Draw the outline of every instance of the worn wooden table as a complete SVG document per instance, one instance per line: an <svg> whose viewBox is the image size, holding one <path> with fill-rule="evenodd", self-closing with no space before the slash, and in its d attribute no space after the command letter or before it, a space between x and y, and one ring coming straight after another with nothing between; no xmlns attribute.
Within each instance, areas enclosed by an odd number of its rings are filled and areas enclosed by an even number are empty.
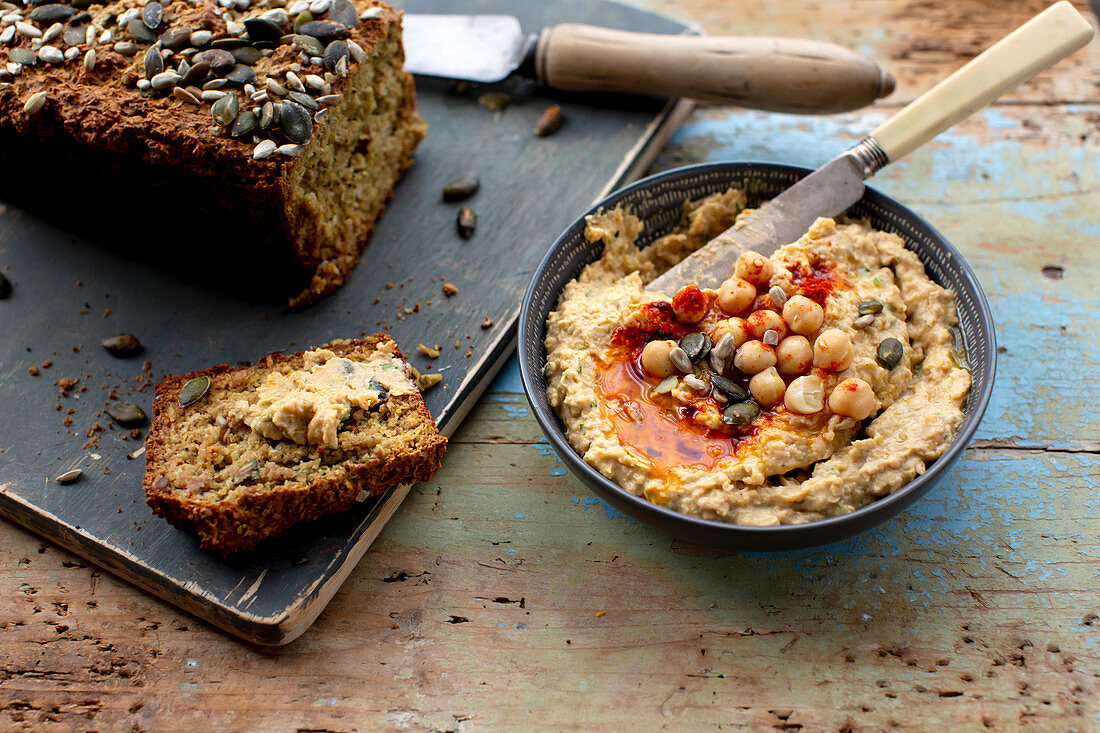
<svg viewBox="0 0 1100 733"><path fill-rule="evenodd" d="M317 623L301 640L276 651L248 647L12 525L0 526L0 728L14 730L397 730L774 728L779 730L1096 729L1100 712L1099 523L1100 425L1094 404L1100 381L1100 265L1100 42L877 177L873 184L924 214L964 251L979 274L996 316L1001 354L996 393L976 441L948 481L888 525L844 543L787 554L727 554L689 546L626 519L588 494L561 466L530 417L513 362L455 438L444 468L430 483L418 486ZM843 43L883 60L898 75L898 93L869 111L826 119L796 118L726 109L702 109L677 133L655 167L729 158L819 164L1047 3L913 0L644 0L647 7L700 23L710 33L799 35Z"/></svg>

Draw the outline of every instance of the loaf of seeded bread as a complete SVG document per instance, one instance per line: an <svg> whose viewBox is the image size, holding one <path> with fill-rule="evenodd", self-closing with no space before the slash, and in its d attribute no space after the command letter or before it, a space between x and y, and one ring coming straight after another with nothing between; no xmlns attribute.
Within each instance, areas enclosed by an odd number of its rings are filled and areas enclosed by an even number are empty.
<svg viewBox="0 0 1100 733"><path fill-rule="evenodd" d="M178 0L122 0L105 5L90 1L0 0L0 171L0 196L105 240L105 244L133 254L165 258L182 273L215 273L234 286L289 296L292 305L308 305L343 283L356 263L426 127L417 115L412 78L403 71L400 13L375 0Z"/></svg>
<svg viewBox="0 0 1100 733"><path fill-rule="evenodd" d="M203 548L227 555L251 549L264 540L286 532L295 524L351 508L358 501L398 484L427 480L439 467L447 440L439 435L412 378L411 369L389 337L381 334L361 340L335 341L318 348L292 354L266 356L255 366L236 368L222 366L164 379L155 389L154 416L146 443L147 462L143 482L147 500L153 511L178 527L194 530Z"/></svg>

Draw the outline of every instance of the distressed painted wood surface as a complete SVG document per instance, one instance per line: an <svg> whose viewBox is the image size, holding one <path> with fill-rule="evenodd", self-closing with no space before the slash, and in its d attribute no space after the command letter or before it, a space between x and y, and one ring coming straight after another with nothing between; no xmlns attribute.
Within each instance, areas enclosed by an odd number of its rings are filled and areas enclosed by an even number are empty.
<svg viewBox="0 0 1100 733"><path fill-rule="evenodd" d="M254 730L726 729L831 730L1096 730L1100 719L1100 517L1100 422L1093 404L1100 377L1100 257L1100 41L1086 51L878 176L873 184L926 216L967 254L990 298L1001 348L997 388L977 440L948 480L904 514L875 531L826 547L786 554L721 553L684 544L632 522L600 503L563 469L532 420L511 364L454 438L444 469L429 483L418 486L312 629L298 641L274 652L244 645L8 523L0 528L0 727L17 730ZM647 0L646 5L718 32L799 34L853 45L888 61L900 77L897 97L859 114L817 120L705 108L679 130L655 167L708 160L747 159L819 164L1044 3L763 0Z"/></svg>

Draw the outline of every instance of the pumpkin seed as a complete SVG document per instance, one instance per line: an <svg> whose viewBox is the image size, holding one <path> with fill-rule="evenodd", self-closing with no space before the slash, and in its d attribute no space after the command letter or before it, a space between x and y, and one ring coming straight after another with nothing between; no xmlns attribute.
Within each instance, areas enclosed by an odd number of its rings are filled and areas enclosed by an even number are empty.
<svg viewBox="0 0 1100 733"><path fill-rule="evenodd" d="M240 114L232 125L230 136L235 139L242 139L250 137L258 127L258 117L253 111L245 111Z"/></svg>
<svg viewBox="0 0 1100 733"><path fill-rule="evenodd" d="M303 34L299 34L294 36L292 43L294 47L306 53L311 57L318 56L323 56L325 46L317 39L311 36Z"/></svg>
<svg viewBox="0 0 1100 733"><path fill-rule="evenodd" d="M460 237L467 239L473 235L476 228L477 218L473 210L469 206L464 206L459 210L456 222L457 230Z"/></svg>
<svg viewBox="0 0 1100 733"><path fill-rule="evenodd" d="M0 301L10 297L13 289L10 280L0 272Z"/></svg>
<svg viewBox="0 0 1100 733"><path fill-rule="evenodd" d="M144 24L152 31L158 30L163 20L163 8L161 4L155 0L151 2L147 2L141 12L141 17Z"/></svg>
<svg viewBox="0 0 1100 733"><path fill-rule="evenodd" d="M137 19L132 19L126 26L127 31L134 39L143 44L151 44L156 42L157 37L153 31L141 20Z"/></svg>
<svg viewBox="0 0 1100 733"><path fill-rule="evenodd" d="M446 185L442 191L443 202L456 202L470 197L476 193L480 186L480 179L472 174L469 174Z"/></svg>
<svg viewBox="0 0 1100 733"><path fill-rule="evenodd" d="M534 126L533 131L536 136L543 137L551 135L557 131L561 127L563 120L561 108L558 104L546 109L542 114Z"/></svg>
<svg viewBox="0 0 1100 733"><path fill-rule="evenodd" d="M245 65L237 64L224 76L227 80L238 85L253 84L256 80L256 75L253 69Z"/></svg>
<svg viewBox="0 0 1100 733"><path fill-rule="evenodd" d="M882 303L876 300L871 299L862 301L858 304L858 314L861 316L871 314L877 314L882 312L884 307Z"/></svg>
<svg viewBox="0 0 1100 733"><path fill-rule="evenodd" d="M69 23L74 26L83 25L91 22L92 16L88 11L78 11L69 19Z"/></svg>
<svg viewBox="0 0 1100 733"><path fill-rule="evenodd" d="M731 405L724 410L722 418L723 422L730 425L742 426L749 424L759 416L760 412L759 406L752 400L737 402Z"/></svg>
<svg viewBox="0 0 1100 733"><path fill-rule="evenodd" d="M314 20L314 16L307 9L296 15L293 25L293 30L297 33L302 25Z"/></svg>
<svg viewBox="0 0 1100 733"><path fill-rule="evenodd" d="M350 53L348 45L343 41L338 40L331 43L325 48L323 56L325 68L335 72L338 64L341 59L346 59Z"/></svg>
<svg viewBox="0 0 1100 733"><path fill-rule="evenodd" d="M244 46L249 45L249 41L243 38L230 36L214 39L211 43L211 47L215 49L230 50Z"/></svg>
<svg viewBox="0 0 1100 733"><path fill-rule="evenodd" d="M71 47L75 46L84 45L86 38L86 33L83 28L70 25L65 28L63 35L63 39L67 45Z"/></svg>
<svg viewBox="0 0 1100 733"><path fill-rule="evenodd" d="M341 39L346 37L349 31L348 27L342 24L328 20L316 20L304 23L297 29L298 33L313 37L324 43L328 43L339 38Z"/></svg>
<svg viewBox="0 0 1100 733"><path fill-rule="evenodd" d="M81 469L72 469L57 476L55 479L58 483L65 484L73 483L82 477L83 473Z"/></svg>
<svg viewBox="0 0 1100 733"><path fill-rule="evenodd" d="M341 24L351 29L356 27L358 23L358 13L354 5L348 0L332 0L328 12L328 19Z"/></svg>
<svg viewBox="0 0 1100 733"><path fill-rule="evenodd" d="M233 123L237 117L239 112L239 102L236 94L228 94L228 95L216 101L212 106L212 115L215 121L220 125L224 127Z"/></svg>
<svg viewBox="0 0 1100 733"><path fill-rule="evenodd" d="M288 98L295 101L300 105L312 111L316 111L320 109L320 106L317 100L307 94L295 91L288 91L287 94Z"/></svg>
<svg viewBox="0 0 1100 733"><path fill-rule="evenodd" d="M886 369L891 370L896 367L903 357L904 351L902 343L898 339L890 337L884 340L878 345L876 356L877 361Z"/></svg>
<svg viewBox="0 0 1100 733"><path fill-rule="evenodd" d="M254 41L269 42L275 43L279 41L284 33L279 25L272 21L261 17L246 19L244 24L250 40Z"/></svg>
<svg viewBox="0 0 1100 733"><path fill-rule="evenodd" d="M43 26L49 26L57 22L64 22L73 16L76 11L73 7L64 4L50 3L51 4L40 5L30 12L29 18Z"/></svg>
<svg viewBox="0 0 1100 733"><path fill-rule="evenodd" d="M710 377L711 384L723 394L735 402L740 402L749 399L749 393L745 388L733 381L723 376L713 373Z"/></svg>
<svg viewBox="0 0 1100 733"><path fill-rule="evenodd" d="M159 41L162 47L167 49L176 50L189 43L192 35L192 29L189 27L176 27L166 31L160 36Z"/></svg>
<svg viewBox="0 0 1100 733"><path fill-rule="evenodd" d="M211 49L195 54L192 60L195 65L203 63L208 64L212 72L219 75L225 74L232 70L236 61L231 53L222 49Z"/></svg>
<svg viewBox="0 0 1100 733"><path fill-rule="evenodd" d="M142 350L142 346L139 340L133 335L129 333L121 333L116 335L102 340L100 344L113 356L123 358L135 355Z"/></svg>
<svg viewBox="0 0 1100 733"><path fill-rule="evenodd" d="M199 62L190 66L182 76L179 86L191 86L200 84L209 74L211 70L210 64L205 62ZM179 66L182 70L183 65Z"/></svg>
<svg viewBox="0 0 1100 733"><path fill-rule="evenodd" d="M702 332L693 332L684 336L680 341L679 346L693 363L697 362L705 356L711 347L711 340L709 336Z"/></svg>
<svg viewBox="0 0 1100 733"><path fill-rule="evenodd" d="M158 47L155 45L149 47L145 54L143 61L144 71L146 78L151 80L156 76L164 71L164 63Z"/></svg>
<svg viewBox="0 0 1100 733"><path fill-rule="evenodd" d="M238 63L250 66L255 65L263 56L261 51L253 46L243 46L230 51L234 58Z"/></svg>
<svg viewBox="0 0 1100 733"><path fill-rule="evenodd" d="M35 53L26 48L19 47L9 50L9 61L26 66L32 66L36 64L38 59Z"/></svg>
<svg viewBox="0 0 1100 733"><path fill-rule="evenodd" d="M140 406L128 404L120 402L114 402L109 405L106 410L108 414L114 421L120 425L128 427L138 426L142 424L146 421L146 415L144 411Z"/></svg>
<svg viewBox="0 0 1100 733"><path fill-rule="evenodd" d="M280 104L279 120L284 136L293 143L304 144L312 137L313 121L308 111L301 105L294 101L286 100Z"/></svg>
<svg viewBox="0 0 1100 733"><path fill-rule="evenodd" d="M210 385L210 379L206 376L201 376L185 383L181 388L178 398L178 403L180 407L186 407L196 402L206 394Z"/></svg>
<svg viewBox="0 0 1100 733"><path fill-rule="evenodd" d="M441 382L443 378L443 374L423 374L416 378L416 384L420 392L423 392L435 386Z"/></svg>

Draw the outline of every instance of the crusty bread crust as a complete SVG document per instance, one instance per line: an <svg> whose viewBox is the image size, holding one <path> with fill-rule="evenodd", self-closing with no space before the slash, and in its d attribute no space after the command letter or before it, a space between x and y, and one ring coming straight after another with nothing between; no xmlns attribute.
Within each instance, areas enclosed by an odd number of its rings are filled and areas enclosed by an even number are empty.
<svg viewBox="0 0 1100 733"><path fill-rule="evenodd" d="M255 384L278 366L302 367L304 351L289 355L277 354L263 357L256 366L236 368L224 365L180 375L170 376L157 385L153 406L154 416L146 443L146 469L143 482L147 502L154 512L176 526L196 532L203 549L229 555L254 549L261 541L284 533L296 524L351 509L361 495L376 496L394 485L428 480L439 467L448 442L438 432L420 394L402 396L400 407L407 419L411 413L418 427L414 447L387 455L372 455L360 460L348 460L326 475L303 485L273 489L260 484L251 485L220 501L205 501L200 497L188 497L184 486L173 485L164 474L164 468L179 440L172 429L180 412L178 398L181 387L190 380L204 375L211 378L212 389L220 377L245 375ZM390 339L382 333L370 338L334 343L323 346L342 356ZM185 409L203 408L199 402Z"/></svg>

